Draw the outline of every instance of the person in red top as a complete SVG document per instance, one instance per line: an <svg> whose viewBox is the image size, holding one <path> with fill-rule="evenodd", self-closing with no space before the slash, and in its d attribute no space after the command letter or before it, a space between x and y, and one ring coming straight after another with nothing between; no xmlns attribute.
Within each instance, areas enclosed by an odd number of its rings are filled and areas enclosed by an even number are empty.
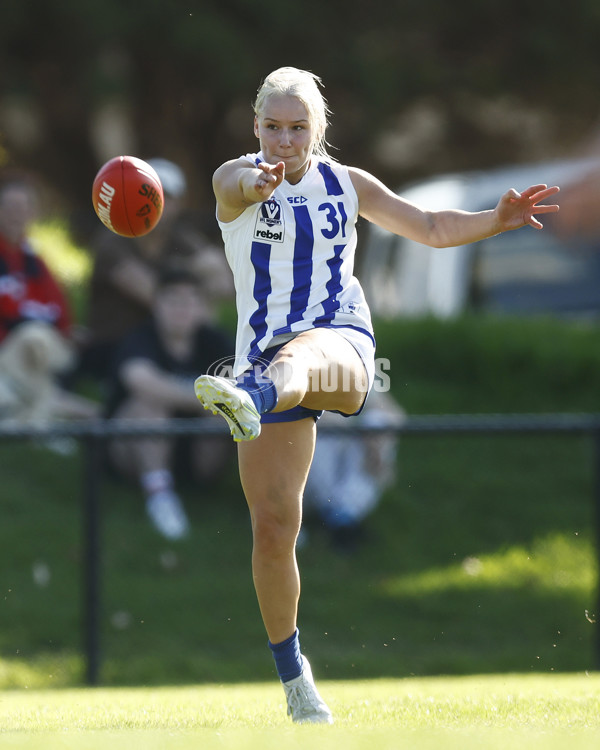
<svg viewBox="0 0 600 750"><path fill-rule="evenodd" d="M40 421L56 416L93 417L97 412L96 405L59 387L56 381L59 373L73 365L74 349L69 339L72 320L67 300L45 263L34 251L27 239L27 231L36 214L37 206L36 193L32 185L24 176L0 174L0 416Z"/></svg>
<svg viewBox="0 0 600 750"><path fill-rule="evenodd" d="M35 216L36 200L33 190L23 178L7 178L0 182L0 343L11 330L24 321L43 321L55 327L65 336L70 336L71 316L66 298L44 262L32 249L26 235L27 228Z"/></svg>

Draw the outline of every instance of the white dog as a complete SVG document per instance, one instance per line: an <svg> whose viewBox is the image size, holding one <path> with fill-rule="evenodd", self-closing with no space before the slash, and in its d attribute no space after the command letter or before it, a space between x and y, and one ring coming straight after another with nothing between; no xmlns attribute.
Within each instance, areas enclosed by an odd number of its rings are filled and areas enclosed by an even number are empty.
<svg viewBox="0 0 600 750"><path fill-rule="evenodd" d="M53 418L53 403L57 390L56 375L73 365L75 355L71 344L52 326L40 321L31 321L20 324L8 335L0 345L0 418L30 423L44 423Z"/></svg>

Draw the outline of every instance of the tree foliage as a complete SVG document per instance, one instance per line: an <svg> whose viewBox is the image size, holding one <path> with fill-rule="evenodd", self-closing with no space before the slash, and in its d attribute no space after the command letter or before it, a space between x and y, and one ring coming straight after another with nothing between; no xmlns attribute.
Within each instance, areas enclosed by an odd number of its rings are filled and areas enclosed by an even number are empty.
<svg viewBox="0 0 600 750"><path fill-rule="evenodd" d="M600 83L600 58L597 54L600 8L597 0L548 0L542 5L525 0L495 4L473 0L421 0L354 2L306 0L302 3L257 4L248 0L103 0L99 3L76 0L4 0L0 39L0 159L36 169L74 205L87 205L92 178L105 155L98 148L99 112L112 104L129 122L131 146L139 156L165 155L185 165L199 203L210 201L210 173L220 162L253 148L251 100L262 77L284 63L309 68L323 77L334 118L329 138L341 159L370 169L394 185L427 173L543 157L573 148L590 135L597 118L597 93Z"/></svg>

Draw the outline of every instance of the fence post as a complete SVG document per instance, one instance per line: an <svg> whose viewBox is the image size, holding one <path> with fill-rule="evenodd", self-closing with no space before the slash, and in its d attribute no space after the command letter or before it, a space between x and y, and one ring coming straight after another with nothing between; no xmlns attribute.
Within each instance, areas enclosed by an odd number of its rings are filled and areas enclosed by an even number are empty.
<svg viewBox="0 0 600 750"><path fill-rule="evenodd" d="M100 655L99 619L100 609L100 525L99 496L101 439L92 434L88 434L83 438L84 454L84 492L83 515L84 559L83 578L84 594L83 592L84 648L86 660L86 683L91 686L97 685L99 677Z"/></svg>

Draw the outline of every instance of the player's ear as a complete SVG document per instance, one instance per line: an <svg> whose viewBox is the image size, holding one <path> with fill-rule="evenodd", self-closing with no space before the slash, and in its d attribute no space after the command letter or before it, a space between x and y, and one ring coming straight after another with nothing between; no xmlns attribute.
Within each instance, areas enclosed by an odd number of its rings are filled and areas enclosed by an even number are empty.
<svg viewBox="0 0 600 750"><path fill-rule="evenodd" d="M254 133L257 138L259 138L259 134L258 119L256 115L254 118Z"/></svg>

